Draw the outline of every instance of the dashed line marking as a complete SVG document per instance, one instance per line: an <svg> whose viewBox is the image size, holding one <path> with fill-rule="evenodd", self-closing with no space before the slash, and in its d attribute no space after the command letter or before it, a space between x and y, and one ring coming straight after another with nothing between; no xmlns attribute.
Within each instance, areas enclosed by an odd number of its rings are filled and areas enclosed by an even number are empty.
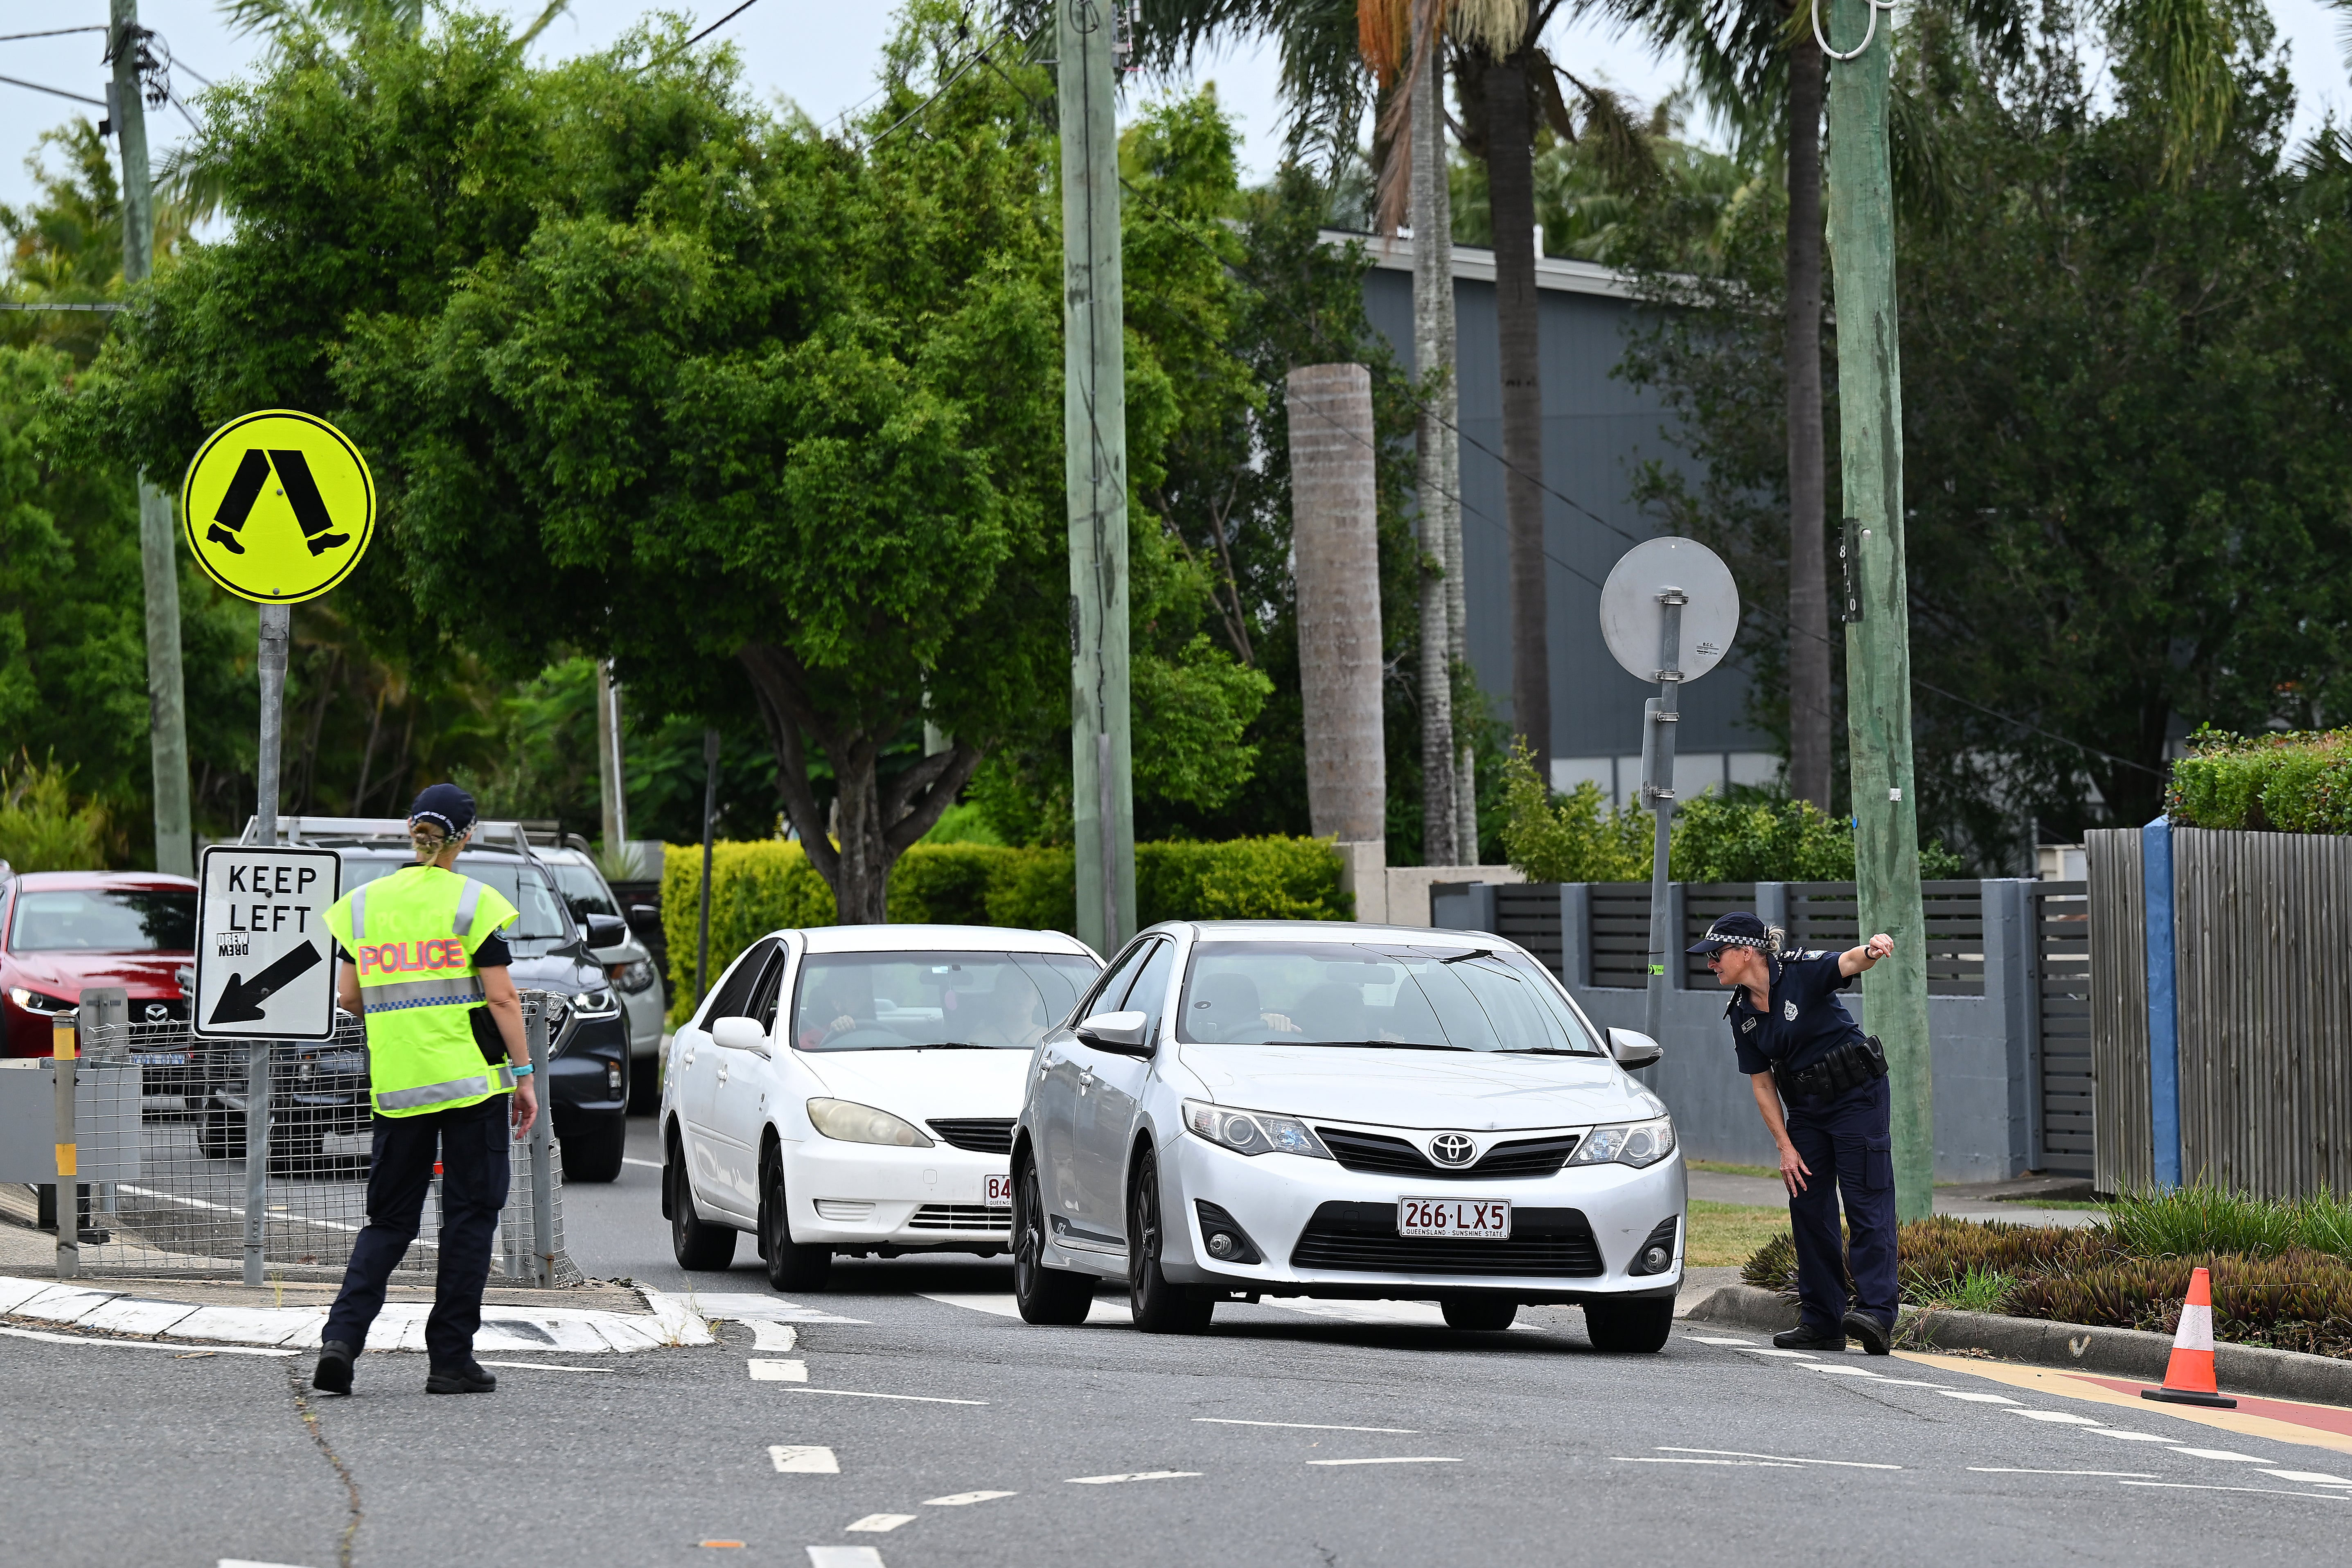
<svg viewBox="0 0 2352 1568"><path fill-rule="evenodd" d="M1796 1465L1868 1468L1877 1470L1899 1470L1905 1467L1887 1463L1832 1460L1796 1457L1767 1455L1742 1451L1708 1449L1672 1446L1659 1446L1657 1452L1672 1454L1706 1455Z"/></svg>
<svg viewBox="0 0 2352 1568"><path fill-rule="evenodd" d="M2096 1435L2120 1440L2169 1444L2171 1440L2168 1436L2142 1432L2134 1430L2102 1426L2095 1428Z"/></svg>
<svg viewBox="0 0 2352 1568"><path fill-rule="evenodd" d="M2017 1405L2021 1402L2001 1395L1974 1391L1944 1388L1939 1390L1943 1396L1971 1403L2005 1405Z"/></svg>
<svg viewBox="0 0 2352 1568"><path fill-rule="evenodd" d="M1732 1468L1801 1468L1800 1465L1791 1461L1711 1458L1611 1456L1615 1462L1624 1462L1718 1466Z"/></svg>
<svg viewBox="0 0 2352 1568"><path fill-rule="evenodd" d="M2210 1460L2262 1464L2267 1462L2261 1458L2226 1450L2189 1447L2173 1446L2170 1451Z"/></svg>
<svg viewBox="0 0 2352 1568"><path fill-rule="evenodd" d="M2121 1480L2118 1484L2124 1486L2173 1489L2199 1489L2313 1498L2327 1500L2343 1501L2352 1500L2352 1494L2294 1491L2279 1489L2210 1484L2169 1482L2148 1480Z"/></svg>
<svg viewBox="0 0 2352 1568"><path fill-rule="evenodd" d="M1809 1370L1826 1374L1858 1377L1879 1380L1883 1375L1865 1368L1822 1363L1809 1363Z"/></svg>
<svg viewBox="0 0 2352 1568"><path fill-rule="evenodd" d="M845 1527L845 1531L887 1532L913 1521L918 1516L910 1514L876 1513L865 1516Z"/></svg>
<svg viewBox="0 0 2352 1568"><path fill-rule="evenodd" d="M2028 1419L2044 1423L2092 1427L2098 1427L2105 1425L2100 1421L2071 1412L2024 1408L2011 1408L2005 1412Z"/></svg>
<svg viewBox="0 0 2352 1568"><path fill-rule="evenodd" d="M2050 1469L2002 1467L1984 1467L1969 1466L1968 1469L1975 1473L2071 1476L2150 1479L2155 1479L2153 1472L2116 1472L2091 1469Z"/></svg>
<svg viewBox="0 0 2352 1568"><path fill-rule="evenodd" d="M751 1380L759 1381L805 1384L808 1376L805 1361L800 1360L749 1359L747 1364Z"/></svg>
<svg viewBox="0 0 2352 1568"><path fill-rule="evenodd" d="M625 1164L656 1170L663 1168L660 1163L648 1161L625 1156L623 1161Z"/></svg>
<svg viewBox="0 0 2352 1568"><path fill-rule="evenodd" d="M2305 1483L2343 1487L2352 1487L2352 1479L2326 1473L2281 1469L2266 1469L2263 1472L2281 1479Z"/></svg>
<svg viewBox="0 0 2352 1568"><path fill-rule="evenodd" d="M1002 1490L979 1490L954 1494L924 1500L923 1506L964 1506L1018 1495L1016 1491Z"/></svg>
<svg viewBox="0 0 2352 1568"><path fill-rule="evenodd" d="M1196 1478L1202 1473L1174 1470L1158 1470L1156 1471L1124 1473L1066 1479L1066 1484L1103 1485L1171 1479Z"/></svg>
<svg viewBox="0 0 2352 1568"><path fill-rule="evenodd" d="M1704 1336L1685 1334L1684 1338L1694 1342L1712 1345L1747 1348L1752 1346L1753 1342L1742 1339Z"/></svg>
<svg viewBox="0 0 2352 1568"><path fill-rule="evenodd" d="M293 1565L249 1560L231 1559L218 1559L217 1568L299 1568L299 1565Z"/></svg>
<svg viewBox="0 0 2352 1568"><path fill-rule="evenodd" d="M1810 1361L1819 1359L1810 1353L1771 1347L1750 1345L1742 1345L1738 1347L1748 1353L1774 1358Z"/></svg>
<svg viewBox="0 0 2352 1568"><path fill-rule="evenodd" d="M779 1473L803 1474L840 1474L835 1453L829 1447L799 1445L771 1445L768 1449L774 1469Z"/></svg>
<svg viewBox="0 0 2352 1568"><path fill-rule="evenodd" d="M836 1390L794 1386L791 1392L845 1397L856 1397L908 1402L933 1403L965 1406L985 1406L988 1401L932 1396L919 1396L883 1393Z"/></svg>
<svg viewBox="0 0 2352 1568"><path fill-rule="evenodd" d="M1353 1432L1386 1435L1417 1435L1418 1429L1391 1428L1339 1425L1203 1417L1194 1417L1195 1423L1229 1425L1244 1426Z"/></svg>
<svg viewBox="0 0 2352 1568"><path fill-rule="evenodd" d="M812 1568L884 1568L883 1561L877 1550L869 1546L811 1545L806 1550Z"/></svg>
<svg viewBox="0 0 2352 1568"><path fill-rule="evenodd" d="M1377 1458L1337 1458L1307 1461L1307 1465L1320 1467L1339 1467L1368 1465L1417 1464L1433 1463L1440 1464L1463 1462L1458 1457L1381 1457Z"/></svg>
<svg viewBox="0 0 2352 1568"><path fill-rule="evenodd" d="M797 1331L792 1324L759 1320L744 1320L753 1333L753 1349L761 1352L789 1352L797 1347Z"/></svg>
<svg viewBox="0 0 2352 1568"><path fill-rule="evenodd" d="M563 1373L582 1373L608 1374L615 1369L609 1368L565 1365L509 1361L486 1361L478 1363L485 1366Z"/></svg>

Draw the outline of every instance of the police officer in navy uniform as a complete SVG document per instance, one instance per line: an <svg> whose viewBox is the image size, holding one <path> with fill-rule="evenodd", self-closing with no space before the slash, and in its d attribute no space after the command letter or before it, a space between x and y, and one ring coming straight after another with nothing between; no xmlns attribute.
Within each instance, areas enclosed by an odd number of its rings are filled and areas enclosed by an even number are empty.
<svg viewBox="0 0 2352 1568"><path fill-rule="evenodd" d="M1777 1145L1790 1206L1801 1303L1801 1326L1774 1336L1780 1348L1844 1351L1848 1338L1860 1341L1870 1354L1888 1354L1896 1312L1896 1219L1890 1139L1890 1095L1884 1054L1875 1037L1865 1037L1836 994L1893 950L1884 932L1848 951L1782 952L1779 932L1744 910L1722 916L1688 952L1706 954L1721 985L1736 988L1727 1011L1740 1070L1748 1075L1764 1122ZM1842 1248L1839 1227L1841 1193L1848 1238ZM1849 1305L1846 1280L1850 1269L1854 1297Z"/></svg>

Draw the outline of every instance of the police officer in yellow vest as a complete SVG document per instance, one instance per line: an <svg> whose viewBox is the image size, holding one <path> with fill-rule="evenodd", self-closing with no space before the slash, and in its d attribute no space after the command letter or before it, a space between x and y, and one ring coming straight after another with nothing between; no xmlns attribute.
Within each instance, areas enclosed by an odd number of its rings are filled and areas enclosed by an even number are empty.
<svg viewBox="0 0 2352 1568"><path fill-rule="evenodd" d="M436 1304L426 1322L429 1393L488 1393L497 1384L472 1355L497 1221L509 1189L508 1140L526 1137L539 1111L507 946L499 933L519 913L499 892L452 869L476 819L475 801L454 784L439 784L417 796L408 824L418 863L359 887L331 908L326 920L339 945L338 999L365 1019L373 1116L373 1160L367 1194L368 1223L360 1234L325 1329L312 1385L336 1394L351 1392L353 1363L384 1300L388 1278L415 1237L436 1157L443 1173Z"/></svg>

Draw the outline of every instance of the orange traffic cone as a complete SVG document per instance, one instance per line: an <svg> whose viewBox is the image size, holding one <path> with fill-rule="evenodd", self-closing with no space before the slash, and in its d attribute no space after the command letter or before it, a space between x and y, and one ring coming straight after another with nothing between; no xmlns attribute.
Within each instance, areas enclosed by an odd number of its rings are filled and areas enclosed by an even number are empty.
<svg viewBox="0 0 2352 1568"><path fill-rule="evenodd" d="M2162 1387L2142 1390L2142 1398L2221 1408L2236 1408L2237 1401L2219 1395L2215 1369L2210 1276L2205 1267L2193 1269Z"/></svg>

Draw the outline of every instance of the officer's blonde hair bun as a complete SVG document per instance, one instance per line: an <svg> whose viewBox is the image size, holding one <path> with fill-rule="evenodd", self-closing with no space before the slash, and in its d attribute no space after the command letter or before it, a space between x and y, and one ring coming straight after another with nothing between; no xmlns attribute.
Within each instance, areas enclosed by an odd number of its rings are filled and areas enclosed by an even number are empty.
<svg viewBox="0 0 2352 1568"><path fill-rule="evenodd" d="M1766 952L1776 958L1782 953L1786 945L1786 932L1783 928L1768 925L1766 929Z"/></svg>

